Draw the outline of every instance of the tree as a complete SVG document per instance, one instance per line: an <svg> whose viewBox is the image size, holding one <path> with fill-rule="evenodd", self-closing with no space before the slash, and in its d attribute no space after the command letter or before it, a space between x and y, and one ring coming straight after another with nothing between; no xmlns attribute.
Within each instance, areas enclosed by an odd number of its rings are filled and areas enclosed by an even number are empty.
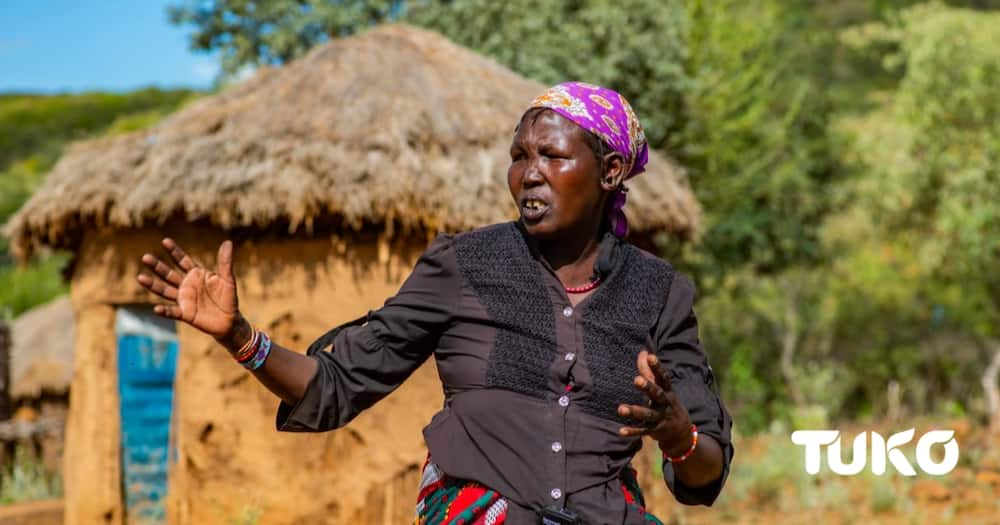
<svg viewBox="0 0 1000 525"><path fill-rule="evenodd" d="M804 11L785 2L759 0L688 1L691 27L687 42L690 56L687 68L691 80L685 94L686 124L678 155L693 174L693 184L708 214L701 268L715 276L745 264L772 273L797 264L814 264L818 259L817 229L831 205L823 195L837 173L827 129L830 109L827 91L818 82L818 65L829 60L822 39L828 38Z"/></svg>
<svg viewBox="0 0 1000 525"><path fill-rule="evenodd" d="M997 367L986 367L1000 347L1000 278L994 269L1000 254L1000 98L1000 58L995 49L1000 37L1000 15L931 4L910 7L886 23L868 24L844 33L845 41L857 50L881 56L881 63L901 79L892 91L873 93L871 112L845 122L855 139L846 153L858 174L846 189L854 205L838 221L842 227L830 230L832 243L851 259L867 258L871 269L883 268L884 278L863 282L855 271L845 282L858 282L855 292L863 289L869 305L856 305L860 333L885 333L896 342L885 346L911 349L890 360L905 375L917 375L922 390L936 396L947 390L950 399L969 399L974 383L963 379ZM896 294L878 298L890 282L901 282ZM896 314L897 323L887 322L886 310ZM869 315L880 302L880 316ZM865 332L874 325L872 318L883 326ZM995 375L982 383L997 384Z"/></svg>
<svg viewBox="0 0 1000 525"><path fill-rule="evenodd" d="M168 17L173 24L196 26L191 38L191 49L205 51L220 50L223 71L232 74L247 66L280 65L300 56L316 45L338 36L345 36L387 20L401 12L405 2L398 0L274 0L264 1L242 0L188 0L168 7Z"/></svg>
<svg viewBox="0 0 1000 525"><path fill-rule="evenodd" d="M897 91L867 116L854 123L858 134L853 151L861 167L874 173L856 182L855 195L876 221L874 233L910 236L916 258L937 279L983 286L991 300L1000 308L1000 277L993 270L1000 254L1000 95L1000 58L994 46L1000 39L1000 14L986 14L931 4L908 9L891 24L872 24L846 34L846 39L862 49L888 43L894 47L883 59L886 66L904 71Z"/></svg>

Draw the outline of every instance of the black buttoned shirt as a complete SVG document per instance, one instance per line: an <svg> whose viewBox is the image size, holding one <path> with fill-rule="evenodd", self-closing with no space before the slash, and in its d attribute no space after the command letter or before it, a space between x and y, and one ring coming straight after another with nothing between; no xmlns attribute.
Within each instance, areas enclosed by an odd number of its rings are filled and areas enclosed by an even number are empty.
<svg viewBox="0 0 1000 525"><path fill-rule="evenodd" d="M640 347L652 347L670 373L674 390L700 431L718 441L724 452L724 472L718 480L703 487L689 488L675 478L670 463L663 463L664 481L681 503L710 505L722 489L733 453L730 417L719 396L705 352L700 347L693 306L695 291L691 281L658 258L607 234L602 242L595 271L603 280L592 294L573 307L557 276L538 251L534 240L516 223L505 223L462 234L439 236L423 254L398 293L359 324L333 332L331 351L309 350L320 365L299 403L279 406L277 425L283 431L324 431L340 427L392 391L433 354L443 385L446 403L423 431L433 461L448 476L477 481L501 493L511 504L508 515L512 523L533 522L533 513L552 504L570 507L587 523L644 523L634 507L626 504L618 476L642 445L639 438L619 436L618 429L628 422L613 412L619 403L643 403L647 400L631 386Z"/></svg>

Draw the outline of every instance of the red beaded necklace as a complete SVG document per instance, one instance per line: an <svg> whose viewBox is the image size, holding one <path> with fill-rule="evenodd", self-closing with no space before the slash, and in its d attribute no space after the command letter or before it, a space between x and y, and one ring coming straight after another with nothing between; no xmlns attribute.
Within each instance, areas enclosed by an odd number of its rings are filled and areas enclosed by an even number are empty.
<svg viewBox="0 0 1000 525"><path fill-rule="evenodd" d="M601 279L599 277L585 285L577 287L566 287L564 288L567 293L574 294L586 293L596 288L600 283Z"/></svg>

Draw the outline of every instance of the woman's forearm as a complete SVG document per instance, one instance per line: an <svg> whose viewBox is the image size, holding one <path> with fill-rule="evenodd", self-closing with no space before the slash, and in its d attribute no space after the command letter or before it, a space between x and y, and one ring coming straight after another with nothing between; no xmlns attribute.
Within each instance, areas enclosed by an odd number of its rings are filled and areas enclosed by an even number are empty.
<svg viewBox="0 0 1000 525"><path fill-rule="evenodd" d="M706 485L716 480L722 475L724 458L722 450L718 442L709 435L699 434L697 446L691 456L680 462L672 464L676 478L689 487L698 487Z"/></svg>
<svg viewBox="0 0 1000 525"><path fill-rule="evenodd" d="M309 383L317 372L318 364L315 359L284 348L277 344L272 343L271 351L263 365L252 373L265 387L285 402L289 404L294 404L302 398ZM218 342L231 353L236 352L253 337L253 328L241 315L231 334Z"/></svg>

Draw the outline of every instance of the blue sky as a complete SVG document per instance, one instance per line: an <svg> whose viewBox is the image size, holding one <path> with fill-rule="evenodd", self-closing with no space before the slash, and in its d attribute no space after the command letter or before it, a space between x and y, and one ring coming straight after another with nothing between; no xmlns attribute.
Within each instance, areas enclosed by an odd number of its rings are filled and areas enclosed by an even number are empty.
<svg viewBox="0 0 1000 525"><path fill-rule="evenodd" d="M210 86L218 70L215 56L189 51L187 38L190 28L173 26L167 21L166 6L180 0L0 0L0 92L75 92L93 90L124 91L148 86L204 88Z"/></svg>

